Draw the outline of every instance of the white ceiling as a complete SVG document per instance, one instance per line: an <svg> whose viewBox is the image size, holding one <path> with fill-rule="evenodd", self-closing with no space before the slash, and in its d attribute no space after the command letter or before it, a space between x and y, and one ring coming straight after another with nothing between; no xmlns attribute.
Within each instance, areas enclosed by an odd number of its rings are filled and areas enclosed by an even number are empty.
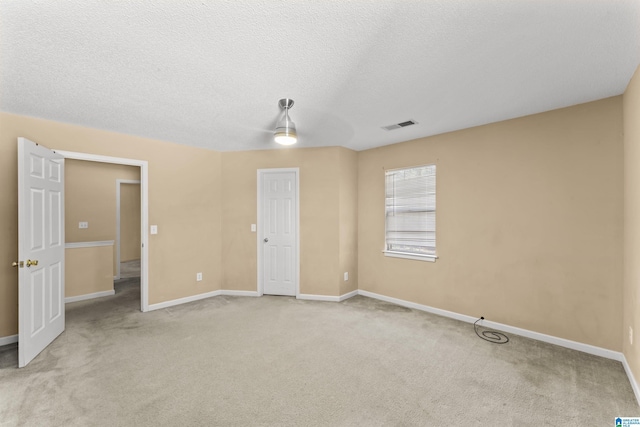
<svg viewBox="0 0 640 427"><path fill-rule="evenodd" d="M280 112L277 99L288 97L296 100L290 114L298 129L300 147L340 145L360 150L559 108L621 94L640 61L640 0L404 0L348 1L326 0L152 0L142 1L66 0L0 0L0 110L224 151L277 148L271 137ZM419 125L388 132L380 127L413 118Z"/></svg>

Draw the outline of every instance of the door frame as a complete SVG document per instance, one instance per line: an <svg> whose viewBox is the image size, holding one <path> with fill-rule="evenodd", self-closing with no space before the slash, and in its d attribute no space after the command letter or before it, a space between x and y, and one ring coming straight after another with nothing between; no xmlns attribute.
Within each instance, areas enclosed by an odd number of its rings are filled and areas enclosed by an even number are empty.
<svg viewBox="0 0 640 427"><path fill-rule="evenodd" d="M263 184L264 176L269 173L281 173L285 172L294 173L295 177L296 187L295 193L296 197L295 228L296 226L296 250L294 254L295 258L294 262L296 286L295 293L296 298L299 298L300 292L300 196L300 191L299 168L271 168L267 169L257 169L257 230L256 234L257 254L257 292L260 297L264 294L264 290L263 273L264 269L263 264L264 261L263 256L264 249L262 231L264 226L263 221Z"/></svg>
<svg viewBox="0 0 640 427"><path fill-rule="evenodd" d="M115 242L116 246L116 257L115 261L116 265L116 274L114 278L116 280L120 280L121 270L120 262L121 256L121 249L120 245L121 239L121 184L130 185L140 185L141 181L140 180L120 179L116 179L116 238Z"/></svg>
<svg viewBox="0 0 640 427"><path fill-rule="evenodd" d="M81 160L86 161L134 166L140 167L141 219L141 276L140 280L141 298L141 311L145 312L149 311L149 300L148 302L149 286L148 278L149 272L149 251L148 244L149 240L148 229L148 162L142 160L114 157L54 149L54 151L64 156L65 159Z"/></svg>

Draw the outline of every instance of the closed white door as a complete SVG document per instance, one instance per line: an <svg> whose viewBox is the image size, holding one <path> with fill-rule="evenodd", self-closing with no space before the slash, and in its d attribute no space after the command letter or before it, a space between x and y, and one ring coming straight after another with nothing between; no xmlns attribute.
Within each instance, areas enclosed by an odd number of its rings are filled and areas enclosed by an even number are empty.
<svg viewBox="0 0 640 427"><path fill-rule="evenodd" d="M19 290L19 341L18 345L19 367L24 367L59 335L63 332L65 327L64 284L64 157L50 150L24 138L18 138L18 199L19 205L18 218L19 240L18 246Z"/></svg>
<svg viewBox="0 0 640 427"><path fill-rule="evenodd" d="M263 293L273 295L284 295L295 296L297 291L298 269L298 231L297 216L298 206L297 171L267 171L263 170L259 178L262 191L261 210L262 221L259 232L262 239L262 267Z"/></svg>

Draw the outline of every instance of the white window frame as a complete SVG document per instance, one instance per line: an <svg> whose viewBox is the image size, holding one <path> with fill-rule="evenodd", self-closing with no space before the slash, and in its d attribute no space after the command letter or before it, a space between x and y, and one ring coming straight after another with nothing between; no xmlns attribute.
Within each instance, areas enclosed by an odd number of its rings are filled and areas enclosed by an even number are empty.
<svg viewBox="0 0 640 427"><path fill-rule="evenodd" d="M394 172L432 166L437 169L435 164L424 164L426 165L421 165L409 167L385 170L385 216L384 220L385 224L384 237L385 249L382 251L385 257L391 257L423 261L434 262L439 257L435 254L421 254L409 252L395 251L387 249L388 248L387 239L387 209L386 205L387 185L387 181L386 177L389 172ZM435 249L437 250L437 239ZM437 179L435 185L437 188ZM437 229L437 222L436 227Z"/></svg>

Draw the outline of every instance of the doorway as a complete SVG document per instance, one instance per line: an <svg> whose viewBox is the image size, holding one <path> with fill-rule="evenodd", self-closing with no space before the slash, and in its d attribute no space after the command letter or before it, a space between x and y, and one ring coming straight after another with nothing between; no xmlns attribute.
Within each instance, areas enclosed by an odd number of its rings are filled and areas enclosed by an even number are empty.
<svg viewBox="0 0 640 427"><path fill-rule="evenodd" d="M140 217L141 207L140 198L140 180L116 179L116 195L115 199L116 205L116 221L114 265L116 270L113 285L114 292L120 295L119 300L134 307L140 297L141 234L140 230L141 226Z"/></svg>
<svg viewBox="0 0 640 427"><path fill-rule="evenodd" d="M258 224L257 234L258 256L258 294L299 296L299 168L288 168L286 169L258 169L258 198L257 202L258 210L257 218Z"/></svg>
<svg viewBox="0 0 640 427"><path fill-rule="evenodd" d="M115 247L115 261L116 269L115 280L126 279L130 279L136 277L140 278L140 246L141 248L140 217L141 208L140 199L140 181L136 180L116 179L116 224Z"/></svg>
<svg viewBox="0 0 640 427"><path fill-rule="evenodd" d="M149 310L148 291L148 260L149 256L148 247L148 162L140 160L97 155L60 150L54 150L66 159L81 160L94 162L133 166L140 167L140 179L139 183L140 187L140 305L141 311L145 312Z"/></svg>

